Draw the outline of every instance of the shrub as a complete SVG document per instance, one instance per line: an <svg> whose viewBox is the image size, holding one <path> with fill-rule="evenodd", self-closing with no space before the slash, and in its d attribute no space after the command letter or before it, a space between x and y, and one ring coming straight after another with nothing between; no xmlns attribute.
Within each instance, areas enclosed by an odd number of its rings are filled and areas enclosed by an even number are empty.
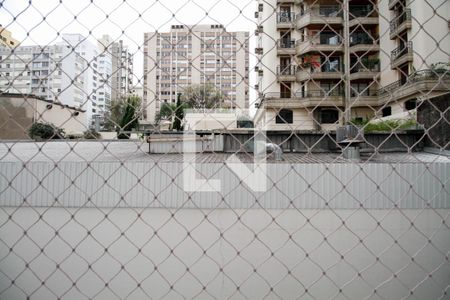
<svg viewBox="0 0 450 300"><path fill-rule="evenodd" d="M101 134L96 131L92 129L88 130L83 133L83 138L86 139L101 139Z"/></svg>
<svg viewBox="0 0 450 300"><path fill-rule="evenodd" d="M359 126L363 128L365 133L378 132L391 132L396 130L400 130L415 129L417 126L417 122L412 119L400 120L402 119L394 119L392 120L388 120L377 122L369 122L369 120L352 120L351 123L355 125Z"/></svg>
<svg viewBox="0 0 450 300"><path fill-rule="evenodd" d="M57 127L52 124L43 123L39 122L36 122L30 127L29 132L29 136L34 139L41 139L45 140L52 139L63 139L65 138L65 134L64 129L60 128Z"/></svg>

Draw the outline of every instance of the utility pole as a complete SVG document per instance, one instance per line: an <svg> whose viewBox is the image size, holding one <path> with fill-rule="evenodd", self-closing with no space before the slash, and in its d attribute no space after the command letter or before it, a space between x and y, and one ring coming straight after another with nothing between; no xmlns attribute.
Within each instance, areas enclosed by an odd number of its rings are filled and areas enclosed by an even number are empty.
<svg viewBox="0 0 450 300"><path fill-rule="evenodd" d="M344 125L350 123L351 119L351 105L350 98L351 100L350 70L350 55L349 48L350 44L349 21L349 0L343 0L343 14L344 24L343 28L344 32L343 31L344 39L344 79L345 89L344 96Z"/></svg>

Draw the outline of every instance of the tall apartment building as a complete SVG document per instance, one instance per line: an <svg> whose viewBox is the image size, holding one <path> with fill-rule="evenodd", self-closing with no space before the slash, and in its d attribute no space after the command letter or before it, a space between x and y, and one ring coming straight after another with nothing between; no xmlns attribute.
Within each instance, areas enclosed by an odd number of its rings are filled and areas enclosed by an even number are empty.
<svg viewBox="0 0 450 300"><path fill-rule="evenodd" d="M3 46L12 48L16 47L20 44L17 40L13 38L11 32L4 28L0 25L0 46Z"/></svg>
<svg viewBox="0 0 450 300"><path fill-rule="evenodd" d="M117 42L113 42L109 48L109 51L111 55L112 61L111 96L112 100L119 99L128 95L132 93L133 87L133 56L131 52L129 52L128 48L121 39Z"/></svg>
<svg viewBox="0 0 450 300"><path fill-rule="evenodd" d="M108 110L108 106L109 106L111 102L112 90L112 61L111 46L113 42L112 38L108 35L104 35L99 39L97 41L97 46L99 51L98 60L98 65L97 72L98 76L99 84L97 91L97 100L97 109L96 120L93 120L100 126L105 123L104 117Z"/></svg>
<svg viewBox="0 0 450 300"><path fill-rule="evenodd" d="M20 46L12 50L6 47L0 47L0 92L19 93L37 95L49 101L59 102L66 105L82 108L86 110L87 120L86 127L92 125L96 118L102 119L104 113L111 98L111 79L112 66L111 55L103 48L103 42L99 41L99 45L95 45L80 34L62 34L62 41L55 45L43 46Z"/></svg>
<svg viewBox="0 0 450 300"><path fill-rule="evenodd" d="M160 33L144 33L144 40L144 120L148 122L153 123L162 103L176 103L177 93L183 93L184 88L193 84L212 84L224 94L224 101L221 106L244 109L248 107L249 92L248 83L249 54L248 47L249 32L227 32L222 25L197 25L193 26L173 25L170 32Z"/></svg>
<svg viewBox="0 0 450 300"><path fill-rule="evenodd" d="M368 119L402 113L415 108L417 99L428 93L439 94L449 87L435 84L441 79L436 78L425 86L413 82L419 80L418 73L430 74L431 63L449 62L450 38L447 20L450 16L449 1L439 0L433 2L436 7L422 1L396 0L364 0L352 1L322 0L271 0L258 2L258 10L255 15L258 19L258 46L255 52L260 56L256 70L259 74L257 87L259 91L260 102L255 116L255 123L265 129L309 130L331 130L349 119ZM442 15L436 17L434 9ZM421 82L431 80L424 77Z"/></svg>
<svg viewBox="0 0 450 300"><path fill-rule="evenodd" d="M13 52L9 47L0 47L0 91L3 93L11 93L32 94L43 98L50 101L60 102L67 105L75 107L83 107L84 97L85 92L84 87L85 80L84 76L85 62L82 58L71 51L71 47L62 44L60 45L52 45L43 47L39 46L22 46L15 48Z"/></svg>

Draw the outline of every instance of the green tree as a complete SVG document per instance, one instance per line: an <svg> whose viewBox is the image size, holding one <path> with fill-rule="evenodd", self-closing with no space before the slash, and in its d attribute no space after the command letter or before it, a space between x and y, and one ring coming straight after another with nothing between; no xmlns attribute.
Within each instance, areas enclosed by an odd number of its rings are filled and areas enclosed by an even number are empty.
<svg viewBox="0 0 450 300"><path fill-rule="evenodd" d="M185 88L181 100L186 103L188 107L196 109L201 109L218 108L223 107L224 96L214 85L210 84L194 84L196 85L191 85Z"/></svg>
<svg viewBox="0 0 450 300"><path fill-rule="evenodd" d="M172 124L175 114L176 109L176 105L172 103L163 103L161 106L160 110L156 116L156 123L159 124L161 120L170 120Z"/></svg>
<svg viewBox="0 0 450 300"><path fill-rule="evenodd" d="M183 127L181 123L184 117L184 114L185 104L181 102L181 94L178 94L176 107L175 112L175 119L173 123L173 129L177 130L178 131L182 131L183 129Z"/></svg>
<svg viewBox="0 0 450 300"><path fill-rule="evenodd" d="M123 109L123 113L120 119L119 126L118 139L130 139L130 133L124 133L121 131L130 131L137 128L139 124L138 117L139 119L139 110L141 103L141 99L137 96L132 95L128 97L125 102Z"/></svg>
<svg viewBox="0 0 450 300"><path fill-rule="evenodd" d="M107 106L107 110L105 113L104 125L103 125L106 130L115 131L117 127L118 127L120 123L125 110L126 104L126 99L115 99L117 100L112 100L110 104Z"/></svg>

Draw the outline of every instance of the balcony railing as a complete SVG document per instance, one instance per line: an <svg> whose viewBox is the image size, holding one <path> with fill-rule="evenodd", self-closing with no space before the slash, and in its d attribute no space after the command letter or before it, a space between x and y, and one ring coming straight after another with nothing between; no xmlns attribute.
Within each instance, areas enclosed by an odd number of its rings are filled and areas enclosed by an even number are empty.
<svg viewBox="0 0 450 300"><path fill-rule="evenodd" d="M295 19L295 15L294 13L282 12L278 12L277 15L277 23L290 23L294 21Z"/></svg>
<svg viewBox="0 0 450 300"><path fill-rule="evenodd" d="M375 39L366 33L353 33L350 38L350 46L362 44L373 44L375 43Z"/></svg>
<svg viewBox="0 0 450 300"><path fill-rule="evenodd" d="M289 65L287 66L277 66L277 75L286 76L295 76L295 75L297 71L297 66L293 65Z"/></svg>
<svg viewBox="0 0 450 300"><path fill-rule="evenodd" d="M277 42L277 44L278 48L287 49L295 48L295 44L296 44L295 40L287 39L279 39Z"/></svg>
<svg viewBox="0 0 450 300"><path fill-rule="evenodd" d="M412 54L413 52L412 42L410 40L406 45L400 46L392 51L391 54L391 63L398 59L404 55L408 54Z"/></svg>
<svg viewBox="0 0 450 300"><path fill-rule="evenodd" d="M351 5L349 8L349 18L352 19L357 18L374 16L375 12L376 12L373 7L372 5Z"/></svg>
<svg viewBox="0 0 450 300"><path fill-rule="evenodd" d="M296 44L299 45L308 42L314 45L325 45L338 46L342 45L342 38L338 35L331 37L317 36L310 36L303 41L301 40L297 40Z"/></svg>
<svg viewBox="0 0 450 300"><path fill-rule="evenodd" d="M295 93L296 98L301 98L320 97L339 97L344 96L344 91L341 89L335 88L337 89L329 90L322 90L324 89L314 90L302 91Z"/></svg>
<svg viewBox="0 0 450 300"><path fill-rule="evenodd" d="M272 92L264 94L264 99L268 99L291 98L299 99L304 98L315 98L338 97L343 97L345 92L341 89L336 88L330 91L321 89L304 91L295 92L295 93L291 91L281 92Z"/></svg>
<svg viewBox="0 0 450 300"><path fill-rule="evenodd" d="M378 96L378 92L377 90L373 90L369 89L363 90L351 89L350 94L352 98L355 97L374 97Z"/></svg>
<svg viewBox="0 0 450 300"><path fill-rule="evenodd" d="M378 72L380 71L380 67L379 60L377 59L369 60L364 60L360 63L357 63L351 66L350 73L363 72Z"/></svg>
<svg viewBox="0 0 450 300"><path fill-rule="evenodd" d="M394 93L394 91L404 86L415 83L420 82L431 80L435 80L439 81L446 80L450 80L450 70L444 69L428 69L422 70L417 71L410 75L405 79L396 81L378 90L378 95L383 95L389 93Z"/></svg>
<svg viewBox="0 0 450 300"><path fill-rule="evenodd" d="M402 24L407 21L411 21L411 11L410 9L406 9L402 14L395 19L390 22L390 32L391 34Z"/></svg>
<svg viewBox="0 0 450 300"><path fill-rule="evenodd" d="M296 97L294 92L290 92L288 91L286 92L272 92L264 94L264 100L267 99L272 99L289 98L294 98Z"/></svg>
<svg viewBox="0 0 450 300"><path fill-rule="evenodd" d="M313 6L309 8L298 14L297 13L297 18L299 18L306 15L311 15L324 18L342 17L343 15L341 8L337 5L327 5L323 6Z"/></svg>
<svg viewBox="0 0 450 300"><path fill-rule="evenodd" d="M320 5L318 8L318 14L319 16L328 17L338 17L342 16L342 10L340 6L338 5Z"/></svg>

